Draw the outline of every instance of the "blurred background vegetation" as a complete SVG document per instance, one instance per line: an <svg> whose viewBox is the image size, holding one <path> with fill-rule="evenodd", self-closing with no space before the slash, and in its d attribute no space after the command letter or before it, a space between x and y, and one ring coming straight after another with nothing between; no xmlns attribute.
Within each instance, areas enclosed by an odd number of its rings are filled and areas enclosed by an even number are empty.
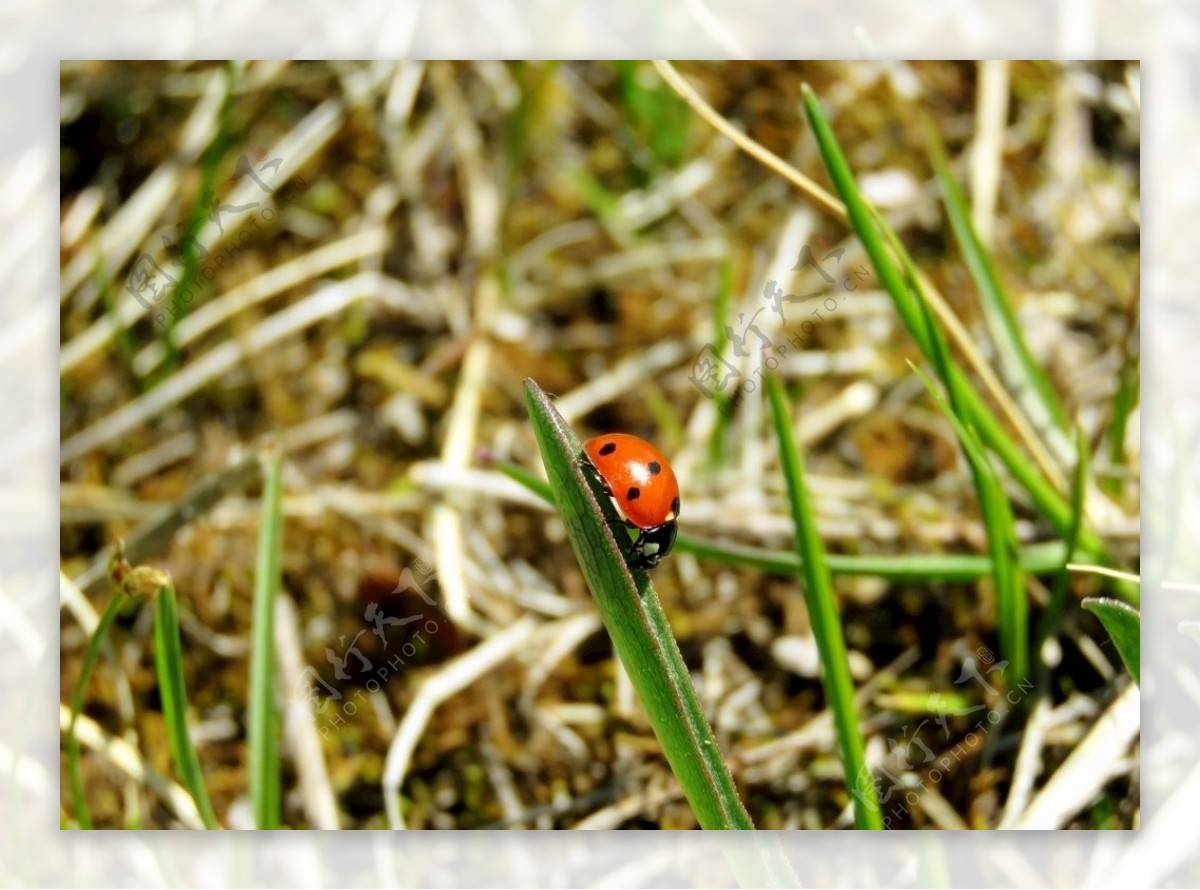
<svg viewBox="0 0 1200 890"><path fill-rule="evenodd" d="M88 635L112 594L105 579L113 541L124 538L131 558L169 571L178 593L192 734L219 823L249 828L246 701L263 447L283 451L283 587L276 623L285 827L384 828L387 750L406 719L419 733L399 783L408 827L695 827L618 665L554 512L495 466L506 461L541 474L520 383L534 377L582 436L620 429L652 440L672 458L682 486L681 532L710 541L789 553L793 531L756 357L761 344L791 344L780 362L822 536L831 555L987 554L987 539L956 435L907 364L921 358L846 223L720 135L647 63L179 63L69 62L61 77L62 449L62 701L78 678ZM948 223L928 152L929 126L940 136L1036 361L1045 371L1089 453L1088 524L1120 565L1136 572L1138 553L1139 66L1135 63L681 63L677 70L728 122L828 188L800 98L802 82L818 94L862 187L957 315L987 366L1004 376L976 288ZM990 577L905 579L853 572L835 579L870 761L879 771L891 828L988 828L1016 819L1130 682L1110 640L1078 600L1107 582L1079 574L1039 661L1038 687L1014 705L990 670L1000 658ZM759 828L839 828L852 824L804 601L793 573L679 552L653 578L750 815ZM193 824L177 796L154 664L152 609L137 604L119 613L79 721L86 791L96 827L167 827ZM1134 828L1137 821L1137 745L1099 763L1087 806L1062 815L1060 828ZM1024 550L1059 539L1011 484L1017 541ZM1070 485L1075 446L1033 424L1061 485ZM1035 623L1056 578L1044 563L1024 578ZM487 665L469 657L528 617ZM729 361L730 385L717 392L704 358ZM798 298L773 310L767 282ZM63 824L74 819L64 765ZM969 744L979 720L1000 715Z"/></svg>

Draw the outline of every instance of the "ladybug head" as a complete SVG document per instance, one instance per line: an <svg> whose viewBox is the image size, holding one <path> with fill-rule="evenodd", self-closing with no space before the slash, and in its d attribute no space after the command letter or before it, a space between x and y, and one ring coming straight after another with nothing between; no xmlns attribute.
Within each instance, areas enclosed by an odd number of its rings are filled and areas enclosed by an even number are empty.
<svg viewBox="0 0 1200 890"><path fill-rule="evenodd" d="M674 545L677 533L677 522L673 520L642 531L634 545L630 564L632 568L644 571L655 567L661 559L669 553Z"/></svg>

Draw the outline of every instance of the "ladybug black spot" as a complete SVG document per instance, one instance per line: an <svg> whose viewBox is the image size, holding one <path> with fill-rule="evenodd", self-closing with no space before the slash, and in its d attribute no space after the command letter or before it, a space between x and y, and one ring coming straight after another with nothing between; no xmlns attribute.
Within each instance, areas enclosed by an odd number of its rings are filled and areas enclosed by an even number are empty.
<svg viewBox="0 0 1200 890"><path fill-rule="evenodd" d="M661 471L661 466L659 462L655 461L651 461L648 466L649 472L653 475L658 475Z"/></svg>
<svg viewBox="0 0 1200 890"><path fill-rule="evenodd" d="M680 506L680 499L677 497L675 497L672 502L671 507L671 513L678 513Z"/></svg>
<svg viewBox="0 0 1200 890"><path fill-rule="evenodd" d="M626 497L628 501L636 500L640 495L640 489L636 487L632 487L627 490Z"/></svg>
<svg viewBox="0 0 1200 890"><path fill-rule="evenodd" d="M615 452L617 446L615 443L610 441L601 446L598 453L603 456L609 455Z"/></svg>

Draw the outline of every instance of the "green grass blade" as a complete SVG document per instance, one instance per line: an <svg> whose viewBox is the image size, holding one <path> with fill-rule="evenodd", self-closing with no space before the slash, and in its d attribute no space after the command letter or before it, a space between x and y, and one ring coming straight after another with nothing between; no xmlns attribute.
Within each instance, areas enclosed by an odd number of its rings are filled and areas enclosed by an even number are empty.
<svg viewBox="0 0 1200 890"><path fill-rule="evenodd" d="M876 216L859 191L849 166L815 94L806 86L804 90L805 110L825 166L846 208L850 223L871 260L880 283L892 298L900 317L928 361L934 362L934 347L929 338L921 309L886 246L877 226ZM953 382L950 389L961 400L962 412L985 445L997 455L1015 479L1028 493L1035 506L1060 533L1066 535L1071 519L1071 510L1065 499L1020 449L957 365L951 364L950 373ZM1101 554L1103 549L1098 539L1085 528L1081 539L1087 552Z"/></svg>
<svg viewBox="0 0 1200 890"><path fill-rule="evenodd" d="M832 576L862 576L877 577L900 583L938 582L942 583L971 582L994 573L991 557L971 554L898 555L893 554L863 555L826 553L825 562ZM698 538L680 532L674 550L727 566L752 568L774 575L794 576L802 570L803 560L794 552L783 552ZM1065 549L1060 541L1032 545L1018 553L1018 563L1024 573L1037 574L1053 572L1061 566Z"/></svg>
<svg viewBox="0 0 1200 890"><path fill-rule="evenodd" d="M879 555L826 554L825 561L832 575L873 576L900 582L969 582L993 574L991 558L973 554ZM706 560L733 567L745 567L776 575L793 576L801 571L802 561L794 551L777 551L695 537L680 531L674 549L681 553L689 553ZM1065 563L1066 549L1062 542L1053 541L1028 546L1017 555L1021 571L1032 574L1046 574L1058 571ZM548 484L523 468L510 463L500 462L495 465L502 472L548 502L555 503Z"/></svg>
<svg viewBox="0 0 1200 890"><path fill-rule="evenodd" d="M906 262L905 269L911 291L916 295L924 318L926 334L930 341L935 365L946 389L947 399L940 400L930 382L912 365L927 389L954 427L970 468L988 538L989 552L992 558L998 626L1001 649L1008 662L1006 677L1014 685L1022 681L1028 672L1028 608L1023 579L1016 561L1016 535L1012 511L1001 482L974 430L963 415L961 390L963 378L952 374L952 363L944 336L916 279L913 267Z"/></svg>
<svg viewBox="0 0 1200 890"><path fill-rule="evenodd" d="M529 379L525 385L528 410L544 464L573 549L619 657L676 777L701 826L707 829L749 829L753 828L704 716L689 675L657 595L644 572L631 573L610 524L616 519L606 511L608 500L601 502L581 466L582 447L545 392Z"/></svg>
<svg viewBox="0 0 1200 890"><path fill-rule="evenodd" d="M931 131L930 148L934 171L939 183L952 229L979 293L984 316L997 349L1001 369L1010 387L1020 395L1031 394L1036 398L1023 398L1022 403L1035 426L1046 435L1056 435L1062 439L1070 425L1057 392L1044 370L1030 352L1013 309L1011 299L1001 282L988 251L977 237L965 197L954 178L940 140Z"/></svg>
<svg viewBox="0 0 1200 890"><path fill-rule="evenodd" d="M787 483L794 525L797 552L802 557L800 577L823 669L822 680L828 705L832 712L842 758L847 789L853 800L856 826L861 829L882 829L883 825L874 779L867 766L839 613L829 570L825 563L824 549L809 502L802 461L793 434L791 413L778 376L768 373L767 384L780 450L781 463Z"/></svg>
<svg viewBox="0 0 1200 890"><path fill-rule="evenodd" d="M154 632L157 676L171 755L185 786L191 794L207 828L214 829L220 828L208 797L198 756L188 733L187 718L187 700L184 679L184 666L175 590L173 584L168 581L158 591L154 598Z"/></svg>
<svg viewBox="0 0 1200 890"><path fill-rule="evenodd" d="M987 535L993 570L997 611L997 625L1001 652L1009 662L1004 675L1014 687L1028 675L1028 606L1022 573L1016 559L1016 540L1013 515L1001 482L974 432L955 411L952 404L938 394L931 380L912 366L933 399L953 426L971 470Z"/></svg>
<svg viewBox="0 0 1200 890"><path fill-rule="evenodd" d="M1088 468L1087 444L1082 430L1076 429L1076 464L1072 479L1072 492L1071 499L1073 518L1067 537L1063 562L1055 578L1050 599L1040 619L1035 640L1035 653L1040 657L1042 646L1056 628L1068 598L1070 577L1067 565L1073 561L1078 544L1079 531L1083 526L1084 506Z"/></svg>
<svg viewBox="0 0 1200 890"><path fill-rule="evenodd" d="M277 453L266 458L260 535L258 547L254 592L248 734L251 796L255 815L255 824L260 829L277 829L281 821L281 805L278 727L275 688L274 623L276 596L282 584L281 565L283 518L282 511L282 455Z"/></svg>
<svg viewBox="0 0 1200 890"><path fill-rule="evenodd" d="M84 696L97 660L113 622L129 599L122 591L116 591L101 616L85 650L79 676L73 689L71 699L71 717L66 738L68 770L76 818L81 829L89 830L93 828L87 803L81 769L79 744L75 729L77 720L82 711Z"/></svg>
<svg viewBox="0 0 1200 890"><path fill-rule="evenodd" d="M1106 597L1089 597L1084 599L1082 605L1084 609L1096 615L1104 626L1115 646L1121 659L1135 682L1140 686L1140 615L1138 611L1122 601Z"/></svg>

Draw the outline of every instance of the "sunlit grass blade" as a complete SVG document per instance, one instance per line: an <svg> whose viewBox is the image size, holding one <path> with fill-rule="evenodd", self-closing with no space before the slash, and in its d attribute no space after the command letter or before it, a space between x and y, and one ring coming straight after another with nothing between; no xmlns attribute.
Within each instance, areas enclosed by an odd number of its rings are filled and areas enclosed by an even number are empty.
<svg viewBox="0 0 1200 890"><path fill-rule="evenodd" d="M753 829L752 825L706 721L691 680L660 603L646 573L631 573L610 523L616 523L606 499L602 503L582 467L580 444L545 392L529 379L525 385L527 406L542 458L570 541L617 654L626 671L666 757L701 827L708 829Z"/></svg>
<svg viewBox="0 0 1200 890"><path fill-rule="evenodd" d="M76 733L76 723L82 710L84 697L96 662L113 621L130 599L118 589L114 594L101 616L87 644L78 678L72 692L71 701L71 719L66 738L68 771L76 819L81 829L89 830L93 829L82 776L79 742Z"/></svg>
<svg viewBox="0 0 1200 890"><path fill-rule="evenodd" d="M1088 597L1083 600L1082 607L1096 615L1104 626L1126 668L1136 683L1140 686L1140 615L1138 611L1122 601L1106 597Z"/></svg>
<svg viewBox="0 0 1200 890"><path fill-rule="evenodd" d="M879 230L875 214L859 191L853 175L815 94L805 86L804 99L806 113L827 171L845 205L849 221L870 259L882 286L891 296L898 314L928 361L934 362L933 346L918 302L889 251ZM1039 511L1064 536L1070 525L1070 508L1065 499L1021 450L957 365L951 363L950 374L953 382L950 388L961 401L961 412L978 434L983 443L997 455L1015 479L1028 494ZM1089 553L1102 553L1100 541L1085 528L1080 539Z"/></svg>
<svg viewBox="0 0 1200 890"><path fill-rule="evenodd" d="M257 829L274 829L279 827L281 819L279 735L275 689L274 624L276 596L282 584L281 563L283 525L282 500L282 454L275 453L264 456L265 464L261 524L256 566L253 613L248 735L251 796Z"/></svg>
<svg viewBox="0 0 1200 890"><path fill-rule="evenodd" d="M1040 658L1043 644L1055 632L1069 593L1070 573L1066 566L1073 562L1078 544L1079 531L1083 525L1085 493L1089 469L1086 438L1081 430L1076 429L1076 462L1072 480L1071 500L1073 516L1072 524L1067 533L1063 563L1055 577L1049 601L1039 621L1034 646L1035 657Z"/></svg>
<svg viewBox="0 0 1200 890"><path fill-rule="evenodd" d="M992 557L997 617L1001 649L1007 660L1006 678L1015 686L1025 678L1028 670L1028 608L1023 578L1016 560L1017 545L1013 514L1001 481L975 431L963 415L961 390L965 378L952 374L952 362L944 337L910 265L906 263L905 269L911 291L916 297L924 319L926 334L930 342L933 362L946 390L946 398L941 400L932 385L910 361L911 366L953 426L971 470Z"/></svg>
<svg viewBox="0 0 1200 890"><path fill-rule="evenodd" d="M825 561L832 575L872 576L900 582L961 582L972 581L992 574L993 566L989 557L972 554L880 554L874 555L826 554ZM681 531L676 540L675 551L728 566L753 568L767 573L792 577L801 570L802 561L794 551L778 551L699 538ZM1018 561L1022 571L1032 574L1044 574L1058 571L1064 564L1065 547L1062 542L1053 541L1029 546L1018 553ZM510 463L501 462L496 465L499 470L548 502L555 502L549 485L523 468Z"/></svg>
<svg viewBox="0 0 1200 890"><path fill-rule="evenodd" d="M794 527L797 553L801 556L800 578L822 666L822 680L827 703L832 713L842 759L847 790L854 803L855 825L861 829L883 829L882 818L874 779L866 763L864 744L858 720L839 610L825 558L824 548L809 501L802 462L793 434L791 412L778 376L767 373L767 384L780 451L781 463L787 484Z"/></svg>
<svg viewBox="0 0 1200 890"><path fill-rule="evenodd" d="M1018 684L1026 677L1028 670L1028 606L1023 577L1016 559L1016 540L1013 515L1001 482L977 437L956 413L952 405L938 393L932 382L913 365L913 370L920 378L932 397L954 428L971 470L987 535L992 564L997 612L997 626L1001 652L1008 664L1004 673L1011 686Z"/></svg>
<svg viewBox="0 0 1200 890"><path fill-rule="evenodd" d="M933 167L941 189L949 220L959 246L979 293L984 316L997 349L1001 372L1035 425L1045 438L1056 437L1064 445L1069 423L1058 394L1043 368L1034 358L1022 333L1009 296L1001 281L989 252L981 242L974 228L967 202L951 171L942 145L936 133L931 130L929 140Z"/></svg>
<svg viewBox="0 0 1200 890"><path fill-rule="evenodd" d="M206 826L211 829L220 828L208 797L198 756L188 731L184 666L175 588L168 578L154 596L154 631L156 664L160 695L171 754L184 785L191 794Z"/></svg>

